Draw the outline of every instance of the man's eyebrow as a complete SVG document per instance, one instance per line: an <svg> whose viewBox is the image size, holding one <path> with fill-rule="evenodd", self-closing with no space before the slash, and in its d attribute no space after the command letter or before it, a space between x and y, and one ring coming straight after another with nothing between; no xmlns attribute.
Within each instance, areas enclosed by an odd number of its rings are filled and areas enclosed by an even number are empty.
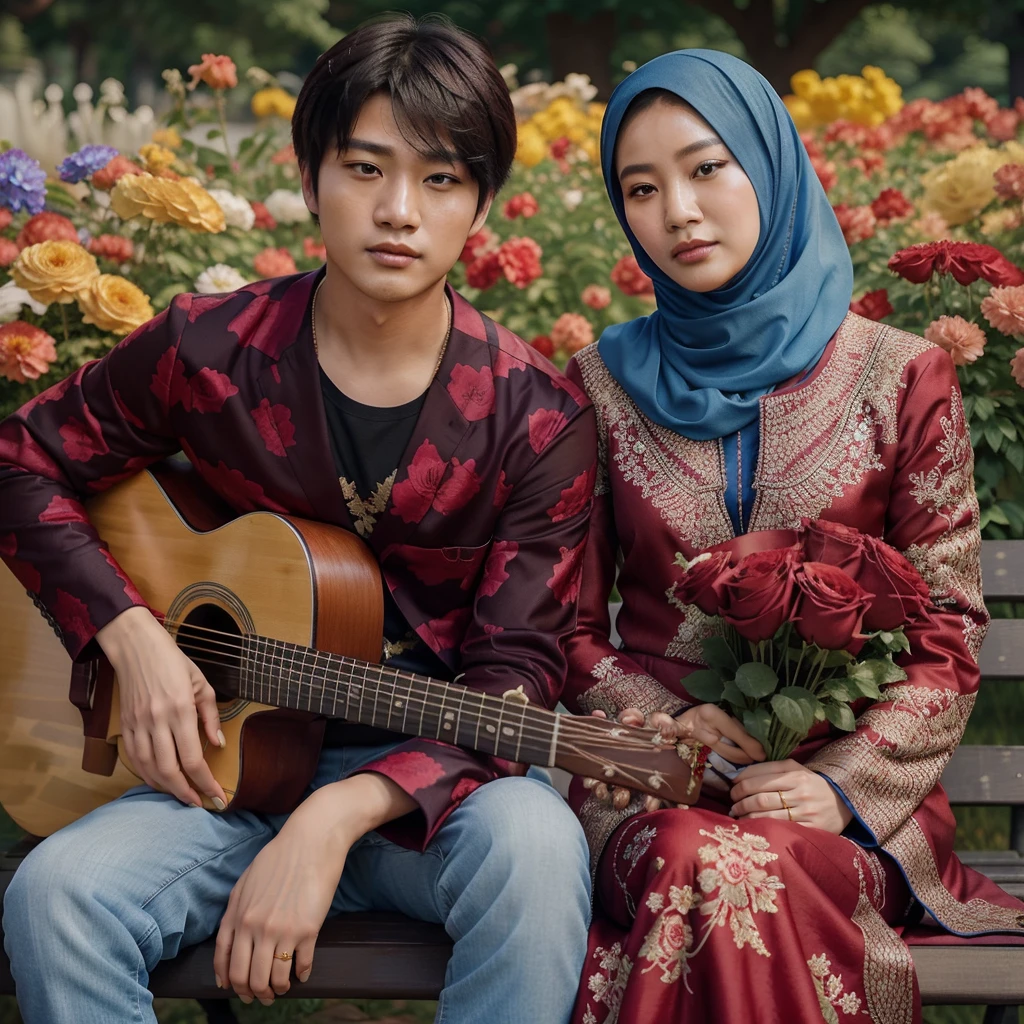
<svg viewBox="0 0 1024 1024"><path fill-rule="evenodd" d="M723 145L722 140L716 136L710 136L683 147L674 154L674 159L678 160L702 149ZM631 164L623 168L619 173L619 178L622 179L633 174L647 174L654 171L654 164Z"/></svg>
<svg viewBox="0 0 1024 1024"><path fill-rule="evenodd" d="M394 157L395 151L391 146L366 140L351 138L343 149L347 150L356 149L372 154L385 157ZM436 162L454 165L459 159L458 153L443 147L435 147L419 154L425 159L431 162Z"/></svg>

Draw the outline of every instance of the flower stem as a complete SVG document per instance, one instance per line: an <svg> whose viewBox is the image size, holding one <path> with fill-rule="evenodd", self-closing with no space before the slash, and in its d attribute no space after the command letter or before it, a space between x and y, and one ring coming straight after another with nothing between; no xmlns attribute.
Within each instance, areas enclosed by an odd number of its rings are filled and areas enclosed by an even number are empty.
<svg viewBox="0 0 1024 1024"><path fill-rule="evenodd" d="M225 151L228 160L229 170L233 170L234 166L234 159L229 144L226 117L226 110L224 97L219 90L216 96L216 103Z"/></svg>
<svg viewBox="0 0 1024 1024"><path fill-rule="evenodd" d="M65 343L69 343L69 328L67 308L67 304L63 303L60 303L64 339Z"/></svg>

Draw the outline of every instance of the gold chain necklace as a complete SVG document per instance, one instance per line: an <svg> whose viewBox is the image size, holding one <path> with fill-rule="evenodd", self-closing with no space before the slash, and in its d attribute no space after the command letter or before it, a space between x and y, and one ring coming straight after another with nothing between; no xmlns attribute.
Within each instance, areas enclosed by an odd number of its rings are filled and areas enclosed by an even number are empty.
<svg viewBox="0 0 1024 1024"><path fill-rule="evenodd" d="M453 327L453 311L452 304L445 294L445 301L447 312L447 326L444 339L431 375L430 380L433 381L437 374L446 351ZM311 311L311 319L312 337L315 354L319 357L315 312L317 299L321 288L326 280L326 276L321 279L314 293Z"/></svg>

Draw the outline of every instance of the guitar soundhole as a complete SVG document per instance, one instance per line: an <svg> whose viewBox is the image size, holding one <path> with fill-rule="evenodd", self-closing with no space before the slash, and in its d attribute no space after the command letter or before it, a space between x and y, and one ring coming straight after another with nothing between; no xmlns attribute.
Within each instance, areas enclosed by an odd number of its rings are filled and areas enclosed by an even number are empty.
<svg viewBox="0 0 1024 1024"><path fill-rule="evenodd" d="M192 608L184 618L177 636L178 646L196 663L216 692L218 701L232 701L239 696L242 649L242 634L237 622L227 611L215 604L201 604Z"/></svg>

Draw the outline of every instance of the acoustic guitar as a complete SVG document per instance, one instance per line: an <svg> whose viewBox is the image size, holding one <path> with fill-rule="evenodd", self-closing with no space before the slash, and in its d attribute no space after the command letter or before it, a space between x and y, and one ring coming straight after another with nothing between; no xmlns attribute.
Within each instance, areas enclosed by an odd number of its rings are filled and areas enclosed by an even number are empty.
<svg viewBox="0 0 1024 1024"><path fill-rule="evenodd" d="M168 462L115 486L87 503L90 518L125 572L181 648L200 667L216 691L226 747L205 746L205 758L230 801L227 807L275 813L290 810L300 801L315 769L327 717L335 717L412 736L428 737L512 761L557 767L682 803L693 803L700 788L686 748L658 744L655 732L597 719L562 715L529 703L518 689L499 697L380 665L383 613L382 588L377 562L361 540L341 528L261 511L236 517L193 474ZM0 567L0 804L25 831L43 837L138 784L120 741L116 679L104 660L73 665L53 628L11 573Z"/></svg>

